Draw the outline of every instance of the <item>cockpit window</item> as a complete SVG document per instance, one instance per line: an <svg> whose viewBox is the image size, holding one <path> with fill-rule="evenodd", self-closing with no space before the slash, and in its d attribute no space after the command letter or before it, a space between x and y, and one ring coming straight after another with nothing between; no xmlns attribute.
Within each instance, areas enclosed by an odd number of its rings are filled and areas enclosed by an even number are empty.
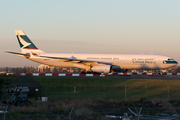
<svg viewBox="0 0 180 120"><path fill-rule="evenodd" d="M173 61L173 59L172 58L168 58L168 61Z"/></svg>

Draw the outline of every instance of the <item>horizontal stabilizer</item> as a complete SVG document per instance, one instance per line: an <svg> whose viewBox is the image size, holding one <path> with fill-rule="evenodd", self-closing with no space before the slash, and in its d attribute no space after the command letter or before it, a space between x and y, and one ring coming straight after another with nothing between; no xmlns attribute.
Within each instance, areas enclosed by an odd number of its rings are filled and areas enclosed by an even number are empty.
<svg viewBox="0 0 180 120"><path fill-rule="evenodd" d="M23 53L15 52L7 51L3 51L5 52L13 54L15 54L22 57L29 58L30 56L30 54L28 53Z"/></svg>

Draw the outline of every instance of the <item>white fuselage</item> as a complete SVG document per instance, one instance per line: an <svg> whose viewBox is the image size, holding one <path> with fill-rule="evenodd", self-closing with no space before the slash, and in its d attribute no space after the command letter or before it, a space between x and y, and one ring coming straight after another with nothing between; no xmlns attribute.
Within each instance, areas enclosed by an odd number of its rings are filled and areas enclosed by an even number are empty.
<svg viewBox="0 0 180 120"><path fill-rule="evenodd" d="M167 63L163 61L168 61L169 58L171 62L172 61L175 61L170 57L162 55L146 54L104 54L86 53L37 53L39 56L35 56L31 54L30 60L44 64L52 66L63 67L67 67L74 68L72 67L81 68L85 68L85 66L83 64L70 62L63 61L56 59L47 58L43 57L38 57L41 56L47 56L58 57L67 58L72 59L70 58L77 59L93 61L106 62L110 63L114 66L118 66L122 69L162 69L171 67L176 65L178 63L172 62Z"/></svg>

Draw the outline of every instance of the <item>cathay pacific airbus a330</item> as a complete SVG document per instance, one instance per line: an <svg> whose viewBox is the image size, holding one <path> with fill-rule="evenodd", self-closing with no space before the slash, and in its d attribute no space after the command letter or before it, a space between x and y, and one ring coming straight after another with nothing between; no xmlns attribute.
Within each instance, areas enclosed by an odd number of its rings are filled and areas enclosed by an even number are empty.
<svg viewBox="0 0 180 120"><path fill-rule="evenodd" d="M86 70L86 72L103 73L109 73L113 71L118 72L124 72L128 70L129 69L162 69L172 67L178 64L174 59L168 56L151 54L114 54L84 53L47 53L38 49L22 30L15 30L16 35L22 52L15 52L5 51L20 56L36 62L51 66L63 67L74 68L81 68Z"/></svg>

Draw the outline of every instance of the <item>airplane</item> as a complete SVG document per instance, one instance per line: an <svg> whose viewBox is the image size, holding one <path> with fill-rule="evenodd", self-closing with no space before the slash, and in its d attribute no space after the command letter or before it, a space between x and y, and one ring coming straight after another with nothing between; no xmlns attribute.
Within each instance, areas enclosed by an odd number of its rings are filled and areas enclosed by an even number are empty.
<svg viewBox="0 0 180 120"><path fill-rule="evenodd" d="M5 52L14 54L39 63L51 66L61 67L74 68L78 68L85 69L86 74L87 73L103 73L120 72L127 72L128 69L143 69L148 70L152 69L153 70L158 69L156 70L172 67L178 64L179 63L172 58L168 56L163 55L151 54L118 54L88 53L48 53L41 50L37 48L24 32L21 30L15 30L16 35L22 52L17 52L5 51Z"/></svg>

